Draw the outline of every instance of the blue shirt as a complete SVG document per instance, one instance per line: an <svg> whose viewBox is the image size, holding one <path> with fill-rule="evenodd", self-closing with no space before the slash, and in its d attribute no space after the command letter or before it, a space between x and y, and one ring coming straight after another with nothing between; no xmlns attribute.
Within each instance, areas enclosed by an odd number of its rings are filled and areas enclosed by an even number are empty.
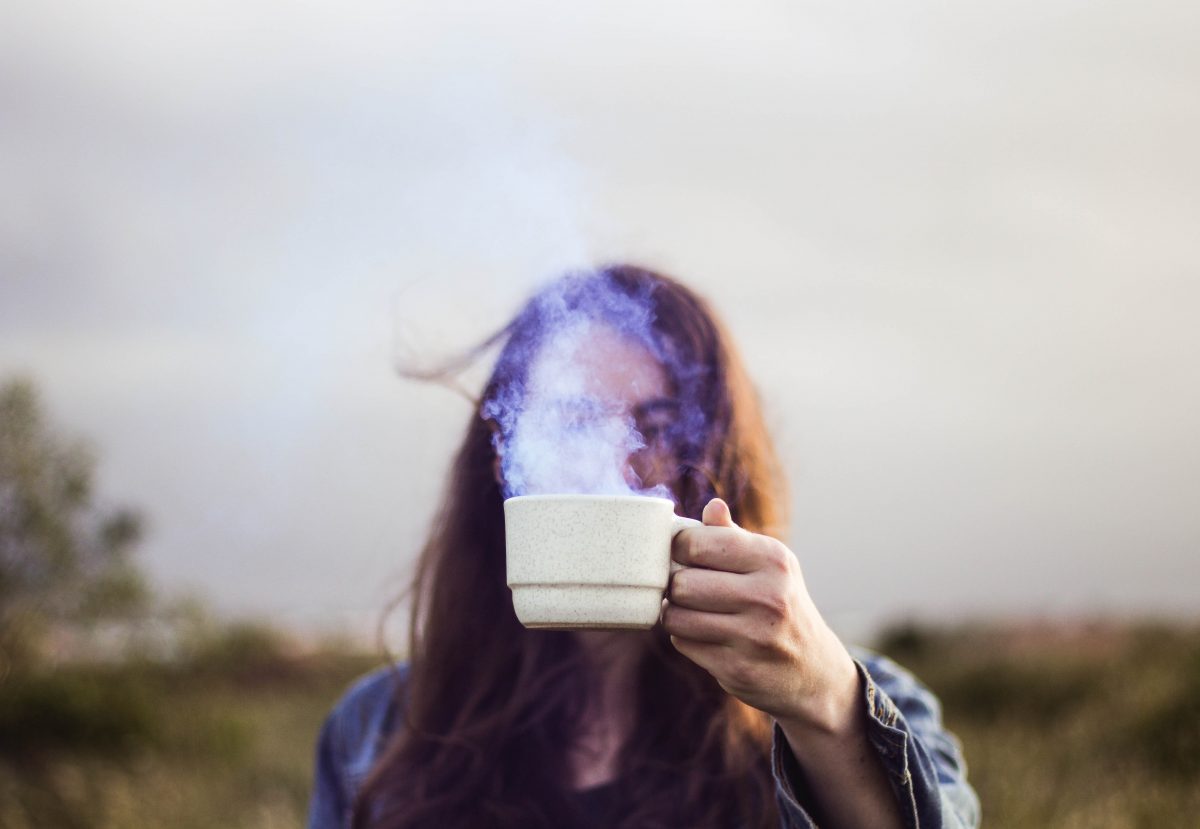
<svg viewBox="0 0 1200 829"><path fill-rule="evenodd" d="M907 829L977 829L980 819L979 800L966 779L966 768L958 740L942 727L939 701L909 673L887 658L859 649L852 649L864 689L862 702L868 714L868 738L884 768ZM407 666L384 667L358 680L333 708L320 731L316 752L315 781L309 811L308 829L344 829L349 825L350 807L357 792L400 721L395 690L407 677ZM779 726L775 726L771 764L783 829L816 829L799 769Z"/></svg>

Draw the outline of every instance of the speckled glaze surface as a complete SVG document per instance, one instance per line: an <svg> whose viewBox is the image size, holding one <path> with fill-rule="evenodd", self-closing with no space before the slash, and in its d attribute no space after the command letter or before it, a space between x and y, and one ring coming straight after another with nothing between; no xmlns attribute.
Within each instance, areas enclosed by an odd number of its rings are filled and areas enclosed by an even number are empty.
<svg viewBox="0 0 1200 829"><path fill-rule="evenodd" d="M504 501L508 582L519 621L530 628L651 628L657 621L669 576L671 540L677 531L700 523L675 516L670 500L640 496L536 495L515 497Z"/></svg>

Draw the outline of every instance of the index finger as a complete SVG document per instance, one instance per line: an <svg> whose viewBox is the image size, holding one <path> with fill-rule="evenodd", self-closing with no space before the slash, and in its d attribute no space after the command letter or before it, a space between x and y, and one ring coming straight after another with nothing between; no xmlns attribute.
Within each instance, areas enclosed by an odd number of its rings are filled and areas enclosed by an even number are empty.
<svg viewBox="0 0 1200 829"><path fill-rule="evenodd" d="M756 559L750 546L746 543L748 534L739 528L730 527L703 526L682 530L676 535L672 544L672 558L677 562L686 566L699 567L735 573L750 573L758 569Z"/></svg>

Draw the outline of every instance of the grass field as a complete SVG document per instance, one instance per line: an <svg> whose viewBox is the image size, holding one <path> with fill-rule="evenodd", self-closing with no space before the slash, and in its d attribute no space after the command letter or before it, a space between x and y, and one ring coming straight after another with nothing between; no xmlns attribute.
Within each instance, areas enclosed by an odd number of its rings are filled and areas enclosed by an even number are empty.
<svg viewBox="0 0 1200 829"><path fill-rule="evenodd" d="M942 699L947 724L962 739L972 782L981 796L986 827L1104 829L1123 827L1195 827L1200 820L1200 630L1156 625L1124 626L1092 625L958 629L953 632L895 628L879 646L916 672Z"/></svg>
<svg viewBox="0 0 1200 829"><path fill-rule="evenodd" d="M118 665L73 666L11 675L0 681L0 825L6 829L279 828L302 826L309 788L314 737L324 715L348 682L378 661L374 657L335 650L292 656L267 634L244 630L191 659L172 665L136 660ZM1192 827L1200 814L1200 630L1161 626L1032 626L943 629L894 627L878 646L915 672L942 697L947 722L963 741L972 781L982 797L986 826L1023 828Z"/></svg>
<svg viewBox="0 0 1200 829"><path fill-rule="evenodd" d="M294 827L303 825L309 791L315 735L326 712L348 683L379 660L337 648L297 656L270 630L248 626L230 630L187 659L175 664L133 660L122 664L61 667L52 672L10 677L0 686L0 827L7 829L214 829L218 827Z"/></svg>

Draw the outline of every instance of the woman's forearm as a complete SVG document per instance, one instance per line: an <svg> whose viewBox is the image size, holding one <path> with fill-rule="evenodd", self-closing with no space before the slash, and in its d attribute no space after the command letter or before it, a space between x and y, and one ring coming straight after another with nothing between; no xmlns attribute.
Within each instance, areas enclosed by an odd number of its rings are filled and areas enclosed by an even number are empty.
<svg viewBox="0 0 1200 829"><path fill-rule="evenodd" d="M861 682L856 673L854 689L831 708L829 721L819 725L810 722L777 720L805 780L805 788L812 798L814 811L820 815L820 826L832 829L857 829L862 826L877 829L903 829L898 803L879 759L867 736L867 711L862 702Z"/></svg>

